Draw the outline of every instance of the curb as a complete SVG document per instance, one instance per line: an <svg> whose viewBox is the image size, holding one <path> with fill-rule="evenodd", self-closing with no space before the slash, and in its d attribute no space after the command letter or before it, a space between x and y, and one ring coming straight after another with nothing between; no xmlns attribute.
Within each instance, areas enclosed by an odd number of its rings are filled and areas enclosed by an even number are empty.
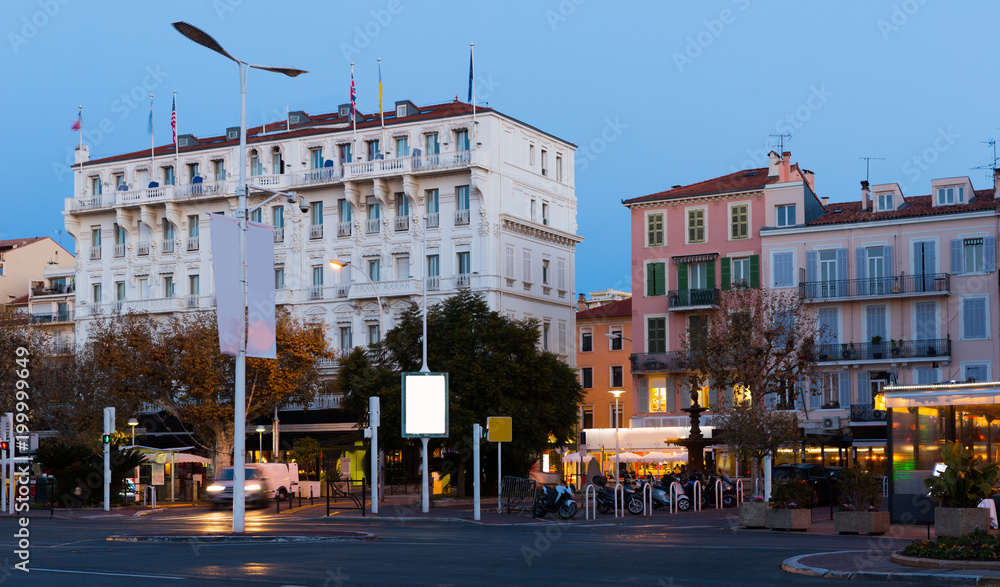
<svg viewBox="0 0 1000 587"><path fill-rule="evenodd" d="M486 526L535 526L548 525L549 521L535 521L519 523L491 523L461 518L415 517L364 516L328 516L324 515L312 519L318 520L331 519L356 521L377 522L381 521L390 522L410 523L419 522L452 523L477 525Z"/></svg>
<svg viewBox="0 0 1000 587"><path fill-rule="evenodd" d="M901 554L901 552L896 552L891 555L890 560L895 563L911 567L930 569L971 570L1000 570L1000 562L994 561L960 560L950 560L919 557L913 557Z"/></svg>
<svg viewBox="0 0 1000 587"><path fill-rule="evenodd" d="M186 536L148 536L126 535L112 535L105 539L110 542L123 542L138 543L142 542L165 543L214 543L218 544L235 543L284 543L307 542L349 542L378 540L378 536L370 533L359 534L358 536L309 536L299 535L277 536L244 536L214 535L198 536L194 535Z"/></svg>
<svg viewBox="0 0 1000 587"><path fill-rule="evenodd" d="M996 578L973 575L945 575L934 573L878 572L864 571L839 571L806 565L800 562L802 558L823 554L838 554L851 551L840 551L829 553L815 553L799 555L784 560L781 565L782 570L789 573L807 576L844 580L877 581L896 583L910 583L940 585L998 585Z"/></svg>

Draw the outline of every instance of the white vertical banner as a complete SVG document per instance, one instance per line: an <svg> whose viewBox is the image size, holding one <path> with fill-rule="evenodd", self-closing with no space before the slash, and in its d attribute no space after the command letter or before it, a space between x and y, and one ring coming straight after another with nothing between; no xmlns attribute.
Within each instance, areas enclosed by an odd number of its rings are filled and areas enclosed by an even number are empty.
<svg viewBox="0 0 1000 587"><path fill-rule="evenodd" d="M247 254L248 330L246 353L248 357L276 359L275 293L274 282L274 227L266 224L248 222L247 237Z"/></svg>
<svg viewBox="0 0 1000 587"><path fill-rule="evenodd" d="M241 347L240 322L245 314L242 305L240 277L239 225L237 219L210 213L210 229L215 286L216 306L220 350L222 354L237 355Z"/></svg>

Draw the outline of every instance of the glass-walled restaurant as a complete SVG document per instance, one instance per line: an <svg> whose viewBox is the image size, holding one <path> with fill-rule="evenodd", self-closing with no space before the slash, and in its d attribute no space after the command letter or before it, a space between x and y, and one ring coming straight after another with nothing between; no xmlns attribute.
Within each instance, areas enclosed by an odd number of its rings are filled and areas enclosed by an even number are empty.
<svg viewBox="0 0 1000 587"><path fill-rule="evenodd" d="M988 462L1000 462L1000 382L952 383L931 385L888 386L883 388L889 429L887 448L891 455L889 474L889 507L894 523L927 523L933 520L933 509L938 502L928 497L924 480L933 474L935 464L941 462L941 447L945 441L959 442L972 450L975 455Z"/></svg>

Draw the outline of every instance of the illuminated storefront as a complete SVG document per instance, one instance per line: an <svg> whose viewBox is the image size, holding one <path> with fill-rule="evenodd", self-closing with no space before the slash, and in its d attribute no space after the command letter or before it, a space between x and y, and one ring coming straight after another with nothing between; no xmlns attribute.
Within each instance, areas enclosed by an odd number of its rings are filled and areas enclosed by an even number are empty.
<svg viewBox="0 0 1000 587"><path fill-rule="evenodd" d="M933 508L937 503L927 497L924 480L932 474L935 464L941 461L940 450L942 443L948 441L959 442L973 450L975 455L988 462L1000 462L1000 382L984 382L910 386L891 386L884 388L889 430L888 447L891 457L889 472L889 506L893 522L912 523L924 523L933 520Z"/></svg>

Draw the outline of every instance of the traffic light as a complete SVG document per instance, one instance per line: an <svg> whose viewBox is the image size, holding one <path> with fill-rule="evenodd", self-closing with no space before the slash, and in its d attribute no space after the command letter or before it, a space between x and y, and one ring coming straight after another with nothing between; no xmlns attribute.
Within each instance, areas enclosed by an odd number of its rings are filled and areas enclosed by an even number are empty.
<svg viewBox="0 0 1000 587"><path fill-rule="evenodd" d="M6 452L8 450L9 444L7 441L3 441L1 442L0 443L0 451Z"/></svg>
<svg viewBox="0 0 1000 587"><path fill-rule="evenodd" d="M112 436L111 434L105 434L103 435L102 436L102 442L106 444L110 444Z"/></svg>

